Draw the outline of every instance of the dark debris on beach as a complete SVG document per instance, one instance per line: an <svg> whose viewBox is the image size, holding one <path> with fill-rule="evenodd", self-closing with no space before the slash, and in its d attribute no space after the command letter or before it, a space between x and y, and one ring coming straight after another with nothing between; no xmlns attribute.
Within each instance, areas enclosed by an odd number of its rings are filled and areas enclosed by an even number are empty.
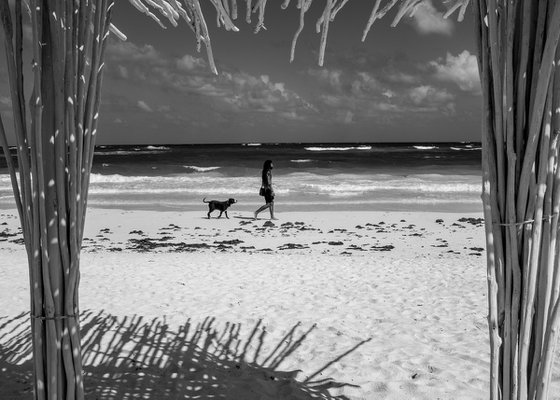
<svg viewBox="0 0 560 400"><path fill-rule="evenodd" d="M449 243L444 237L436 237L436 233L425 227L418 226L403 219L392 224L384 221L364 221L349 228L335 228L323 231L312 224L301 221L281 221L241 219L236 227L229 225L225 229L221 225L182 227L173 223L159 228L154 232L146 232L140 229L129 229L124 232L119 232L120 225L114 228L104 227L84 238L82 247L85 252L154 252L185 253L200 252L261 253L296 252L305 253L318 252L322 254L367 256L373 252L387 252L406 249L408 238L414 237L419 248L431 248L441 257L459 255L482 256L485 250L474 239L474 234L457 247L457 243ZM434 221L445 230L481 228L484 223L483 218L462 217L454 221L445 222L443 218L439 218ZM3 230L0 230L0 242L7 242L19 245L24 245L20 229L9 229L7 222L2 222ZM269 247L259 248L255 243L251 243L252 239L270 238ZM117 241L118 234L125 233L125 237L120 239L125 243Z"/></svg>
<svg viewBox="0 0 560 400"><path fill-rule="evenodd" d="M482 218L462 217L457 221L460 222L467 223L478 227L481 226L483 226L484 222L484 219Z"/></svg>

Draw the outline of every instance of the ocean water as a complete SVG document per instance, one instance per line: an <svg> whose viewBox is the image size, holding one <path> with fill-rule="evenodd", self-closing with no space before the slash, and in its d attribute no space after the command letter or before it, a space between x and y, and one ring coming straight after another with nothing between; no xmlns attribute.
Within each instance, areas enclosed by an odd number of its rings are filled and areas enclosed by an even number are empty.
<svg viewBox="0 0 560 400"><path fill-rule="evenodd" d="M274 162L273 179L277 211L317 210L462 211L469 212L481 210L481 152L479 143L413 144L267 144L250 143L226 145L132 146L98 146L95 152L88 204L95 207L180 210L205 210L202 198L224 200L231 197L237 199L236 210L251 211L264 202L259 195L261 166L267 158ZM0 158L0 208L14 207L10 183L4 160Z"/></svg>

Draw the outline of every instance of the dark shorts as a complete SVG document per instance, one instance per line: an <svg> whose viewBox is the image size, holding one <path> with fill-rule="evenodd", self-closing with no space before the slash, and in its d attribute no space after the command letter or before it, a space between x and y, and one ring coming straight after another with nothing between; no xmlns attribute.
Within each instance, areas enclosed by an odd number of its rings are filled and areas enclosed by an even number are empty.
<svg viewBox="0 0 560 400"><path fill-rule="evenodd" d="M270 203L274 201L274 194L272 190L270 189L265 189L265 191L264 198L266 203Z"/></svg>

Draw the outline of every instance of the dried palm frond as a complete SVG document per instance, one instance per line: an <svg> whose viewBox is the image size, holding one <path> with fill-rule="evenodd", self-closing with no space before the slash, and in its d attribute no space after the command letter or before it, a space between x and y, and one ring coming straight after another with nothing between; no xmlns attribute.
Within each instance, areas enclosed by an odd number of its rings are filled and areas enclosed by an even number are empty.
<svg viewBox="0 0 560 400"><path fill-rule="evenodd" d="M200 0L183 0L184 8L179 0L129 0L137 9L151 18L159 24L164 26L159 18L151 11L150 7L168 20L175 26L180 18L185 20L191 27L195 35L197 43L204 42L207 50L207 55L212 72L217 74L210 39L206 25L206 20L200 5ZM381 18L394 8L398 10L391 26L395 26L406 14L412 15L417 7L426 0L387 0L383 5L381 0L375 0L374 6L366 25L362 38L364 41L374 21ZM338 13L348 4L350 0L324 0L323 11L316 23L316 31L321 34L319 49L318 65L323 66L329 28L329 24L334 21ZM223 26L226 30L239 31L233 22L237 18L238 9L236 0L209 0L216 12L217 26ZM251 23L251 14L258 13L258 21L254 29L255 34L265 28L264 19L267 0L256 0L253 4L252 0L245 0L246 8L246 22ZM310 8L312 0L293 0L300 12L299 25L293 37L289 61L293 61L298 38L304 27L305 14ZM448 9L445 15L446 18L460 8L458 19L462 20L470 0L449 0L445 2ZM281 9L286 9L290 4L291 0L284 0L281 4ZM112 30L118 34L118 29ZM121 33L120 38L125 37Z"/></svg>

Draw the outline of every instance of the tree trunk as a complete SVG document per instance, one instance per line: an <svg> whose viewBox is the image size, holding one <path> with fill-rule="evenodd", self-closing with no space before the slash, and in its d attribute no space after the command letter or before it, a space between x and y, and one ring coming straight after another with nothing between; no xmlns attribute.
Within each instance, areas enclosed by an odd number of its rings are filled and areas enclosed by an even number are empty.
<svg viewBox="0 0 560 400"><path fill-rule="evenodd" d="M80 339L78 290L80 252L87 201L87 190L92 163L99 106L99 96L103 67L102 60L108 34L112 0L86 1L31 0L29 12L32 22L33 91L29 99L29 125L23 88L22 35L22 2L17 0L11 10L7 1L0 2L0 12L4 33L11 94L14 113L17 160L17 171L9 151L4 127L0 117L0 142L7 160L28 256L31 299L31 320L35 385L35 399L46 400L65 399L84 399L84 388Z"/></svg>

